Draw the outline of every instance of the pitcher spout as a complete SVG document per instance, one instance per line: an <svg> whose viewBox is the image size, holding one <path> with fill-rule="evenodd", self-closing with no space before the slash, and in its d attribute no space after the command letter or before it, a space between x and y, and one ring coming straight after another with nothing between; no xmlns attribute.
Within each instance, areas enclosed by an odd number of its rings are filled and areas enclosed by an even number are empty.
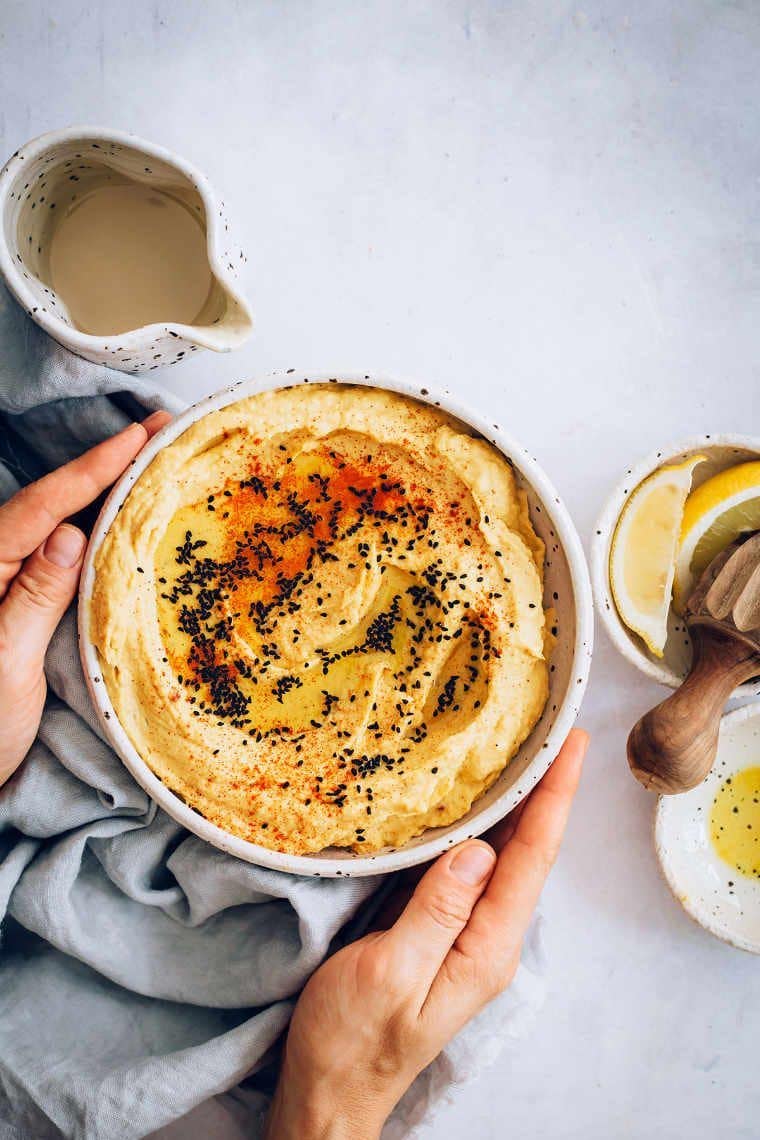
<svg viewBox="0 0 760 1140"><path fill-rule="evenodd" d="M254 326L250 306L237 287L234 263L222 261L226 254L220 255L214 244L214 234L208 229L207 234L209 263L212 279L206 303L191 324L170 323L167 327L169 334L177 339L183 339L193 346L219 352L228 352L242 345L250 336ZM242 265L245 259L241 252L239 259Z"/></svg>

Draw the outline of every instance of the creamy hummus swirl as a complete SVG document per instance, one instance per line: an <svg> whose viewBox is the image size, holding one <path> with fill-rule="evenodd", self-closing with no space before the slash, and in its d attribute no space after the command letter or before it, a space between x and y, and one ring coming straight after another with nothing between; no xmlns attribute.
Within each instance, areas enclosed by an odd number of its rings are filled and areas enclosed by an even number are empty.
<svg viewBox="0 0 760 1140"><path fill-rule="evenodd" d="M289 853L308 853L339 845L365 851L401 844L426 828L456 821L503 770L540 717L548 695L546 618L542 602L543 548L530 523L525 495L502 455L441 411L385 391L345 385L303 385L249 397L203 417L158 455L132 488L98 553L90 623L113 707L137 751L162 781L201 815L236 836Z"/></svg>

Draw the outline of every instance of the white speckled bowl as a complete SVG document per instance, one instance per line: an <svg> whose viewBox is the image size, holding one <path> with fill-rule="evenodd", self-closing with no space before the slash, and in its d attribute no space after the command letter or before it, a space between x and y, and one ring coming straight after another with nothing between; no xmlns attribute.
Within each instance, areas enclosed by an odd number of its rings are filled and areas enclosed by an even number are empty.
<svg viewBox="0 0 760 1140"><path fill-rule="evenodd" d="M692 486L696 487L719 471L733 465L760 458L760 437L734 434L696 436L661 448L627 470L624 477L609 496L597 521L591 545L591 571L594 595L598 612L609 635L616 647L628 661L652 679L672 688L678 687L687 673L691 659L691 643L683 622L671 607L663 659L658 659L649 651L641 638L627 628L619 616L611 591L609 579L609 560L612 541L618 520L629 495L640 483L661 466L678 462L693 454L704 453L708 460L695 468ZM760 680L751 680L738 687L733 696L760 696Z"/></svg>
<svg viewBox="0 0 760 1140"><path fill-rule="evenodd" d="M441 407L486 437L513 463L528 494L534 526L546 544L545 600L558 612L558 639L551 666L549 698L543 715L526 742L499 778L462 819L447 827L429 830L400 848L366 855L331 849L312 856L282 854L230 835L207 821L175 796L157 777L137 753L118 720L101 677L98 656L89 635L89 600L93 590L95 556L125 497L156 454L206 414L258 392L303 383L336 383L335 374L299 373L291 370L240 383L195 404L151 440L111 493L96 524L87 554L80 587L79 612L80 648L85 677L105 735L136 780L165 811L197 835L225 851L250 862L293 873L318 876L354 876L393 871L430 860L455 843L483 832L512 810L547 770L576 718L589 674L593 636L593 609L587 569L580 541L565 507L536 461L498 426L464 406L448 392L385 377L340 372L341 382L384 388Z"/></svg>
<svg viewBox="0 0 760 1140"><path fill-rule="evenodd" d="M712 770L699 786L685 794L660 797L657 804L654 829L655 848L665 878L676 899L693 919L717 937L743 950L760 954L760 881L742 875L721 859L714 850L709 835L709 820L712 803L720 785L725 778L744 768L760 764L760 704L754 702L727 714L722 721L718 752Z"/></svg>

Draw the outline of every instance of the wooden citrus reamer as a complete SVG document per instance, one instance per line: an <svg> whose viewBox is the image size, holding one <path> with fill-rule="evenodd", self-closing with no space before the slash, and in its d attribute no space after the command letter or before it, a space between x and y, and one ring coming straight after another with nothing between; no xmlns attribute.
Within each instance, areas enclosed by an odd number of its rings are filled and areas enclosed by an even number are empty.
<svg viewBox="0 0 760 1140"><path fill-rule="evenodd" d="M760 531L742 543L735 543L716 557L705 570L688 601L684 616L694 649L690 672L678 690L642 717L630 732L627 748L629 765L637 779L647 788L665 794L681 793L698 785L711 769L717 749L721 714L728 698L738 685L760 673Z"/></svg>

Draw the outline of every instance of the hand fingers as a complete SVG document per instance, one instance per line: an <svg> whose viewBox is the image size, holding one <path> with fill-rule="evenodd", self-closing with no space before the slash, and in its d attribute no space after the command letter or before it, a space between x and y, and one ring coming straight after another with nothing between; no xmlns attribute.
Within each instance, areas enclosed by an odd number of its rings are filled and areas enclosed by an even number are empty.
<svg viewBox="0 0 760 1140"><path fill-rule="evenodd" d="M525 802L511 837L503 848L486 888L430 991L429 1002L433 1009L452 1017L456 1025L468 1019L483 1004L507 985L519 955L523 939L547 876L558 852L580 776L589 738L582 730L574 729L550 769Z"/></svg>
<svg viewBox="0 0 760 1140"><path fill-rule="evenodd" d="M393 927L383 936L386 949L391 954L393 972L401 979L419 984L421 988L420 1005L424 1000L429 987L451 947L464 928L477 901L484 889L495 864L495 852L486 844L478 840L465 842L438 859L422 878L408 903Z"/></svg>
<svg viewBox="0 0 760 1140"><path fill-rule="evenodd" d="M83 533L69 524L63 524L55 529L46 542L27 558L18 574L14 579L0 608L0 641L5 647L4 669L10 669L9 676L22 685L31 680L31 673L41 671L45 653L52 634L75 595L86 541Z"/></svg>
<svg viewBox="0 0 760 1140"><path fill-rule="evenodd" d="M589 738L583 730L575 729L570 734L554 763L526 801L513 834L500 855L481 908L473 915L472 932L482 935L484 941L492 935L508 950L519 948L545 881L558 852L580 776Z"/></svg>
<svg viewBox="0 0 760 1140"><path fill-rule="evenodd" d="M413 894L417 884L431 864L422 864L410 868L400 873L393 889L374 914L367 931L384 931L394 924L400 916ZM511 813L483 834L481 838L499 854L510 840L516 829L521 815L530 797L525 797Z"/></svg>
<svg viewBox="0 0 760 1140"><path fill-rule="evenodd" d="M21 490L0 508L0 597L10 580L17 572L21 561L42 544L60 522L84 508L117 479L151 435L161 429L170 418L167 413L159 412L149 417L145 424L133 424L117 435L96 446L75 460Z"/></svg>
<svg viewBox="0 0 760 1140"><path fill-rule="evenodd" d="M376 911L366 930L370 931L385 931L396 922L412 896L417 884L430 865L429 863L412 867L398 874L395 886ZM499 854L515 831L521 815L530 797L525 797L511 813L483 834L481 838Z"/></svg>
<svg viewBox="0 0 760 1140"><path fill-rule="evenodd" d="M152 438L159 431L170 422L172 418L170 413L162 410L159 410L154 412L142 421L141 425L147 432L148 438Z"/></svg>

